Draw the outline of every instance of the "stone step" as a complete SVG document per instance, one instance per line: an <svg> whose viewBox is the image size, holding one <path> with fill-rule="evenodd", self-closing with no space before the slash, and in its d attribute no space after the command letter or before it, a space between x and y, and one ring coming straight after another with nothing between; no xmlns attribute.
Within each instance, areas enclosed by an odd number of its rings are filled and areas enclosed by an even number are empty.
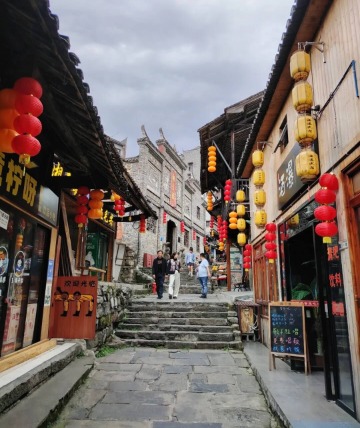
<svg viewBox="0 0 360 428"><path fill-rule="evenodd" d="M124 344L127 346L133 346L154 347L152 348L163 347L169 349L230 349L243 350L243 345L241 341L229 341L231 342L223 341L186 341L158 340L136 339L123 339Z"/></svg>
<svg viewBox="0 0 360 428"><path fill-rule="evenodd" d="M203 303L185 302L176 300L169 300L159 303L149 304L149 302L133 302L130 307L130 311L134 313L137 312L150 312L155 310L161 312L165 311L180 312L228 312L228 303L222 303L219 304L215 303L211 303L207 304Z"/></svg>
<svg viewBox="0 0 360 428"><path fill-rule="evenodd" d="M211 311L207 312L203 311L172 311L170 308L169 310L159 311L154 310L146 311L140 312L142 311L131 310L127 317L137 316L135 317L140 318L155 318L153 317L160 318L215 318L213 317L225 319L228 317L228 311Z"/></svg>
<svg viewBox="0 0 360 428"><path fill-rule="evenodd" d="M137 331L120 329L115 332L116 336L122 339L142 339L151 340L174 341L193 341L191 342L206 341L211 342L215 341L219 342L223 341L227 341L231 342L234 338L233 332L220 333L216 333L200 332L195 330L186 332L182 331L143 330Z"/></svg>
<svg viewBox="0 0 360 428"><path fill-rule="evenodd" d="M183 332L195 330L199 332L214 333L225 333L233 331L231 325L222 326L194 325L161 324L161 331L179 331ZM131 323L126 324L122 323L117 326L117 330L130 330L137 331L146 329L151 331L159 329L159 324L129 324Z"/></svg>
<svg viewBox="0 0 360 428"><path fill-rule="evenodd" d="M176 325L191 325L214 326L228 326L227 318L215 318L217 317L209 318L204 317L198 318L175 318L177 317L171 318L153 316L149 318L143 317L138 317L129 315L124 322L126 324L146 324L169 325L169 324Z"/></svg>

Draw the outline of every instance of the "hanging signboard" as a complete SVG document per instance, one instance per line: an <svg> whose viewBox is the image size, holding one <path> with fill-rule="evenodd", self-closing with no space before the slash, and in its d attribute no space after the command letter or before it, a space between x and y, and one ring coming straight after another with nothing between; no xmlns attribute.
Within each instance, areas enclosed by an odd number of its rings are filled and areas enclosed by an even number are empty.
<svg viewBox="0 0 360 428"><path fill-rule="evenodd" d="M308 355L306 335L304 309L304 305L299 302L271 302L269 305L269 328L270 350L270 364L269 369L275 368L275 357L284 358L282 357L304 358L305 373L308 374L310 370L308 359Z"/></svg>
<svg viewBox="0 0 360 428"><path fill-rule="evenodd" d="M76 339L93 339L95 336L97 293L98 282L97 277L91 276L76 276L72 277L58 277L52 294L51 303L51 312L50 337L53 338Z"/></svg>

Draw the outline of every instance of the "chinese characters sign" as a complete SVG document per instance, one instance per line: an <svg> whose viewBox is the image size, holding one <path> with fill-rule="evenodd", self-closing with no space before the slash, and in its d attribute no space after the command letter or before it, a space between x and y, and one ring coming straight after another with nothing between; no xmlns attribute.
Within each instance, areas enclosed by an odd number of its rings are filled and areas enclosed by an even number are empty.
<svg viewBox="0 0 360 428"><path fill-rule="evenodd" d="M295 159L297 155L300 151L300 146L297 144L295 144L291 151L284 161L280 167L277 172L277 183L278 205L279 210L305 185L296 174L295 163Z"/></svg>
<svg viewBox="0 0 360 428"><path fill-rule="evenodd" d="M170 205L175 208L176 208L176 198L177 192L176 187L177 185L176 172L175 170L172 170L170 176Z"/></svg>
<svg viewBox="0 0 360 428"><path fill-rule="evenodd" d="M95 335L96 309L97 299L97 290L98 282L97 277L91 276L77 276L75 277L58 277L55 289L53 292L51 302L51 314L50 337L54 338L81 339L93 339Z"/></svg>
<svg viewBox="0 0 360 428"><path fill-rule="evenodd" d="M0 152L0 191L4 196L29 210L31 212L38 215L46 220L53 225L57 225L58 205L58 198L51 190L40 185L37 179L26 169L15 160L15 158Z"/></svg>

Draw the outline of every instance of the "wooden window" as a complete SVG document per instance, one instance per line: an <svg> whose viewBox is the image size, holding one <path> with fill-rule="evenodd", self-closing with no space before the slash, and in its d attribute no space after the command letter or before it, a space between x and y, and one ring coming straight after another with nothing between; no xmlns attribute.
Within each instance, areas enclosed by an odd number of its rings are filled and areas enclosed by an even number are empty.
<svg viewBox="0 0 360 428"><path fill-rule="evenodd" d="M288 133L287 117L286 115L282 122L279 129L279 139L276 147L275 148L274 153L276 152L279 147L280 147L280 153L282 153L289 142Z"/></svg>

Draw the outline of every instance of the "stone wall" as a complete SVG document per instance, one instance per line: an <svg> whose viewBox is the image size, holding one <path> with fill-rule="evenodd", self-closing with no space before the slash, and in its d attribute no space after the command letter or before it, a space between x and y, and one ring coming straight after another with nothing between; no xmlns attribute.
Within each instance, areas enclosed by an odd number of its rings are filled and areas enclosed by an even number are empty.
<svg viewBox="0 0 360 428"><path fill-rule="evenodd" d="M99 347L108 341L112 335L116 324L123 320L126 314L131 301L132 293L131 286L125 284L104 282L100 281L98 287L96 319L96 330L95 339L86 341L88 349Z"/></svg>

